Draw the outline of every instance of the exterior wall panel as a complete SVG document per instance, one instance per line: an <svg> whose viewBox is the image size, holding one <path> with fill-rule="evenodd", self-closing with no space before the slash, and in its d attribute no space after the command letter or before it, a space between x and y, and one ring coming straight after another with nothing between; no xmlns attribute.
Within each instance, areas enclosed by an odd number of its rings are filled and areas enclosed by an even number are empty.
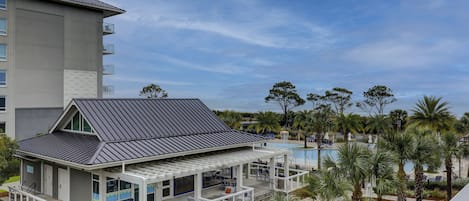
<svg viewBox="0 0 469 201"><path fill-rule="evenodd" d="M62 112L62 108L60 107L58 108L21 108L15 110L16 116L15 114L16 129L15 127L16 133L16 139L19 140L30 138L36 136L39 134L46 134L50 128Z"/></svg>
<svg viewBox="0 0 469 201"><path fill-rule="evenodd" d="M70 201L79 201L92 200L91 181L91 174L88 172L81 171L73 169L71 169L70 174Z"/></svg>

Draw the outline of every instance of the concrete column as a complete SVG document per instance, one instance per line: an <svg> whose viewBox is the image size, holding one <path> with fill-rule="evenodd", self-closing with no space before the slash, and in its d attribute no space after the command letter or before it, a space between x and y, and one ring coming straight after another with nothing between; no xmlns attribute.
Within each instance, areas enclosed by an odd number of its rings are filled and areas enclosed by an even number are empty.
<svg viewBox="0 0 469 201"><path fill-rule="evenodd" d="M270 157L269 166L270 170L269 168L270 184L270 188L273 189L275 188L275 164L276 166L275 162L275 158L273 156L271 159Z"/></svg>
<svg viewBox="0 0 469 201"><path fill-rule="evenodd" d="M241 186L243 185L243 164L241 164L237 167L237 171L236 186L236 190L241 190Z"/></svg>
<svg viewBox="0 0 469 201"><path fill-rule="evenodd" d="M197 201L202 197L202 188L203 184L202 177L202 173L197 173L194 177L194 199Z"/></svg>
<svg viewBox="0 0 469 201"><path fill-rule="evenodd" d="M286 191L288 184L289 183L287 178L289 177L289 171L288 156L286 153L284 156L284 179L285 177L284 182L284 188Z"/></svg>
<svg viewBox="0 0 469 201"><path fill-rule="evenodd" d="M139 183L139 200L142 201L147 201L147 184L145 180Z"/></svg>
<svg viewBox="0 0 469 201"><path fill-rule="evenodd" d="M106 201L106 187L107 185L106 186L107 179L106 181L106 176L104 176L100 171L99 178L99 192L100 200L104 201L105 199Z"/></svg>
<svg viewBox="0 0 469 201"><path fill-rule="evenodd" d="M161 201L163 197L162 192L162 182L158 182L156 183L155 184L155 201Z"/></svg>

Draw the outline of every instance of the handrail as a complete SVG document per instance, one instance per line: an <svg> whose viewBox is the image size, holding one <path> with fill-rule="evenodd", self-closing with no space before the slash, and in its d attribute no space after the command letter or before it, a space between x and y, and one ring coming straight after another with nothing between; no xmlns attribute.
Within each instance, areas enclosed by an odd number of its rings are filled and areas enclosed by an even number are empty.
<svg viewBox="0 0 469 201"><path fill-rule="evenodd" d="M23 198L26 198L26 200L35 201L47 201L46 199L39 197L23 190L20 190L10 186L8 187L9 191L9 200L12 201L12 194L14 197L14 201L18 200L17 198L19 194L19 200L23 201Z"/></svg>
<svg viewBox="0 0 469 201"><path fill-rule="evenodd" d="M253 201L254 199L254 188L242 186L240 186L243 190L233 193L220 197L212 199L211 199L200 197L198 200L203 201L217 201L230 200L231 198L235 198L238 196L243 196L243 200L244 200L244 198L248 198L244 195L247 193L249 194L250 192L249 200ZM198 199L192 198L194 197L189 197L188 200L196 200Z"/></svg>

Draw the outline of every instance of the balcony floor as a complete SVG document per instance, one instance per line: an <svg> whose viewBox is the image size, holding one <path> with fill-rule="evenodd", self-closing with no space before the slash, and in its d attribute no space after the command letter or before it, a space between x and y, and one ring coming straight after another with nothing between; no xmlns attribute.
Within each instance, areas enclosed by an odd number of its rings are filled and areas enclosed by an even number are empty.
<svg viewBox="0 0 469 201"><path fill-rule="evenodd" d="M266 196L264 195L269 194L273 191L268 187L270 186L268 181L262 180L258 180L254 177L255 178L245 179L243 181L243 186L251 187L254 188L254 194L255 198ZM210 187L202 191L202 197L209 199L214 199L220 197L225 196L224 190L221 189L221 186L213 186L215 187ZM192 197L194 193L188 193L175 198L169 199L166 201L187 201L188 197Z"/></svg>

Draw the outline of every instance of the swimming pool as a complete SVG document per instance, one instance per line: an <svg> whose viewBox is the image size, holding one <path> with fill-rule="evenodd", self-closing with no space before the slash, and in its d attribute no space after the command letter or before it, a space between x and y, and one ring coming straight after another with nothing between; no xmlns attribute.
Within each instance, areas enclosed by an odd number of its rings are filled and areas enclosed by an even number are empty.
<svg viewBox="0 0 469 201"><path fill-rule="evenodd" d="M317 168L318 152L316 148L303 148L303 144L291 143L267 142L267 147L272 147L276 148L287 149L293 152L289 156L293 164L297 164L305 167L309 167L313 166ZM323 161L328 156L333 159L337 159L337 150L333 149L321 149L321 160ZM413 163L406 163L404 170L408 173L412 172L413 167Z"/></svg>

